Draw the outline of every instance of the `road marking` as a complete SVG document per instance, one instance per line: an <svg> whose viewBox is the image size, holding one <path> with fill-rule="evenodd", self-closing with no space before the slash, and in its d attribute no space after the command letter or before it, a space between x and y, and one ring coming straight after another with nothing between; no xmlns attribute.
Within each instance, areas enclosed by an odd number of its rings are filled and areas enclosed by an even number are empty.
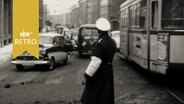
<svg viewBox="0 0 184 104"><path fill-rule="evenodd" d="M124 81L122 80L120 80L119 76L115 76L117 77L114 77L114 83L117 84L124 84Z"/></svg>
<svg viewBox="0 0 184 104"><path fill-rule="evenodd" d="M184 104L184 101L179 97L171 91L167 89L165 90L168 92L178 100Z"/></svg>
<svg viewBox="0 0 184 104"><path fill-rule="evenodd" d="M118 101L129 95L130 95L135 92L144 87L146 85L143 85L133 90L128 93L127 93L124 95L120 96L114 99L116 100L114 101Z"/></svg>
<svg viewBox="0 0 184 104"><path fill-rule="evenodd" d="M15 84L22 83L26 83L27 82L34 81L32 80L40 74L40 72L26 72L26 73L19 77L14 81L12 82Z"/></svg>
<svg viewBox="0 0 184 104"><path fill-rule="evenodd" d="M59 76L56 76L52 78L47 79L45 82L47 84L60 84L61 83L63 79L63 75Z"/></svg>
<svg viewBox="0 0 184 104"><path fill-rule="evenodd" d="M120 52L117 52L116 55L123 59L125 59L125 55L124 57Z"/></svg>
<svg viewBox="0 0 184 104"><path fill-rule="evenodd" d="M77 84L82 84L82 80L84 76L84 72L86 71L83 70L80 70L77 72L76 81Z"/></svg>
<svg viewBox="0 0 184 104"><path fill-rule="evenodd" d="M16 72L10 71L3 71L5 72L0 72L0 81L2 81L9 77L10 76L14 73Z"/></svg>
<svg viewBox="0 0 184 104"><path fill-rule="evenodd" d="M114 79L114 81L118 80L119 78L119 76L116 76Z"/></svg>
<svg viewBox="0 0 184 104"><path fill-rule="evenodd" d="M61 69L60 71L56 70L55 69L49 77L48 75L48 77L45 81L46 84L58 84L62 83L63 78L64 76L64 72L65 74L66 70L64 70L61 72L60 73Z"/></svg>

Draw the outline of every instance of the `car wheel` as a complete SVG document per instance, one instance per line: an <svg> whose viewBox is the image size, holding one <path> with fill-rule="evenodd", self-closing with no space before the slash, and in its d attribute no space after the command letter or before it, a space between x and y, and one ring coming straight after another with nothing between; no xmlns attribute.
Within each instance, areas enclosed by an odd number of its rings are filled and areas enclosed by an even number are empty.
<svg viewBox="0 0 184 104"><path fill-rule="evenodd" d="M55 66L55 61L53 57L51 57L49 61L50 61L50 63L47 67L48 70L53 70Z"/></svg>
<svg viewBox="0 0 184 104"><path fill-rule="evenodd" d="M66 65L70 56L71 55L67 54L66 59L62 62Z"/></svg>
<svg viewBox="0 0 184 104"><path fill-rule="evenodd" d="M83 56L82 52L79 52L79 57L81 58Z"/></svg>
<svg viewBox="0 0 184 104"><path fill-rule="evenodd" d="M20 65L16 65L17 70L23 70L24 68L24 66Z"/></svg>

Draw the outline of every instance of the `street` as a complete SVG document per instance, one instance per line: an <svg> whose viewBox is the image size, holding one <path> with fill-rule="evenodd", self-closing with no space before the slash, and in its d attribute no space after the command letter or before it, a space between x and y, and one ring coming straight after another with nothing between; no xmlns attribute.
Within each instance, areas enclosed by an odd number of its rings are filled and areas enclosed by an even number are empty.
<svg viewBox="0 0 184 104"><path fill-rule="evenodd" d="M10 63L10 61L4 64L0 65L0 104L80 104L79 102L84 86L81 84L84 71L90 61L88 56L79 59L78 53L74 53L71 57L68 64L64 65L60 64L52 71L47 71L43 68L28 68L23 71L17 71L15 66ZM116 104L182 104L183 96L184 96L183 89L179 90L179 88L173 89L177 86L172 86L172 91L162 82L164 80L159 80L160 76L156 74L156 78L154 74L147 75L143 75L148 73L141 70L136 66L130 66L135 64L128 64L117 55L116 55L113 62L114 70L115 100ZM173 92L177 94L177 97L180 97L180 100L173 96Z"/></svg>

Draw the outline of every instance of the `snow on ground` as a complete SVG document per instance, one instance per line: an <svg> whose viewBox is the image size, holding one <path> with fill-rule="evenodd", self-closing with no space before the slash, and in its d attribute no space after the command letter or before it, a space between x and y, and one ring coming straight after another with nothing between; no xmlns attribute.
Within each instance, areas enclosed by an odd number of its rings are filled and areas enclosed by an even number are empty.
<svg viewBox="0 0 184 104"><path fill-rule="evenodd" d="M1 48L0 49L0 64L2 64L2 63L7 61L11 59L12 53L12 44L10 44Z"/></svg>

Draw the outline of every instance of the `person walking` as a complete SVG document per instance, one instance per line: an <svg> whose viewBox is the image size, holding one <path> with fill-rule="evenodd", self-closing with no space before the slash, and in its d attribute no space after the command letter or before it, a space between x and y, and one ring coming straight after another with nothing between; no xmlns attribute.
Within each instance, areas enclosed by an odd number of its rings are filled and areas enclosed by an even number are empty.
<svg viewBox="0 0 184 104"><path fill-rule="evenodd" d="M109 35L109 31L111 27L109 22L107 19L103 18L99 18L96 22L96 26L98 30L99 35L99 39L92 50L92 53L91 60L85 72L84 77L85 81L82 83L85 84L84 92L83 93L81 99L82 104L114 104L114 91L113 72L112 61L115 53L117 50L116 45L114 41Z"/></svg>

